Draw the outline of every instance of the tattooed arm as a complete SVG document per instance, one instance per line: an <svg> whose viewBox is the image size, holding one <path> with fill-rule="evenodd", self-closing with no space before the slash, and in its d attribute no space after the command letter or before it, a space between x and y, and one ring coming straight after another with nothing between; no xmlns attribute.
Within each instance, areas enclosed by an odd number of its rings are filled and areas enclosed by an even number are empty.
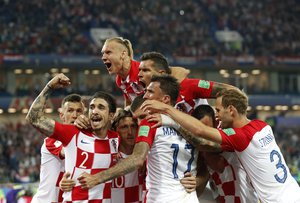
<svg viewBox="0 0 300 203"><path fill-rule="evenodd" d="M218 152L221 152L222 150L220 144L208 140L194 135L187 130L180 126L180 127L178 130L181 134L186 140L200 151Z"/></svg>
<svg viewBox="0 0 300 203"><path fill-rule="evenodd" d="M148 153L150 149L148 143L144 142L139 142L135 144L134 149L132 154L126 158L121 160L117 164L110 168L93 175L86 173L81 174L79 178L78 177L79 182L84 189L91 188L98 184L104 183L105 182L116 178L134 171L142 167L146 159Z"/></svg>
<svg viewBox="0 0 300 203"><path fill-rule="evenodd" d="M211 94L211 98L216 98L217 93L224 89L233 89L237 87L228 84L216 82L213 82L212 92Z"/></svg>
<svg viewBox="0 0 300 203"><path fill-rule="evenodd" d="M30 122L33 126L39 130L44 134L47 136L49 136L53 134L54 130L55 121L45 115L44 110L46 103L47 100L52 90L64 87L70 84L70 80L63 74L58 74L51 80L48 83L37 97L32 104L26 117L26 120Z"/></svg>

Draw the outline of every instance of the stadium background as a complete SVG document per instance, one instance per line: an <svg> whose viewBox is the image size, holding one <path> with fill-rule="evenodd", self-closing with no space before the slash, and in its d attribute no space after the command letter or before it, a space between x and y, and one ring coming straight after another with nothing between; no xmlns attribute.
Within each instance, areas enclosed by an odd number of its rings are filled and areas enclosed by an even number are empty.
<svg viewBox="0 0 300 203"><path fill-rule="evenodd" d="M5 0L0 2L0 182L1 186L0 197L3 201L9 192L21 197L25 191L29 195L34 191L38 181L40 158L40 148L43 138L39 133L25 122L24 118L32 101L50 78L61 71L71 78L72 86L66 90L56 91L48 104L47 112L57 119L57 109L64 95L74 92L88 97L96 91L105 90L115 95L120 106L124 103L122 96L114 83L114 77L108 75L100 57L101 45L106 38L116 36L127 38L132 42L136 61L142 52L158 51L166 55L172 66L182 66L191 70L190 77L199 78L232 84L242 89L249 95L250 103L249 114L250 118L259 118L267 121L273 126L277 141L294 176L300 182L300 156L299 150L300 122L300 29L299 25L300 7L298 0L249 0L191 0L135 1L126 2L119 0L110 1L84 0L33 0L29 2L20 0Z"/></svg>

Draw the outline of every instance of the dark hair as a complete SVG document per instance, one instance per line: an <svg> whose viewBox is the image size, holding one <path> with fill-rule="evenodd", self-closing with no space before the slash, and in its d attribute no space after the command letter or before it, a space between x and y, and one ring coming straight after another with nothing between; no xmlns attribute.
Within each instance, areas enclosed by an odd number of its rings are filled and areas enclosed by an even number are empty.
<svg viewBox="0 0 300 203"><path fill-rule="evenodd" d="M177 79L170 75L155 75L151 77L151 82L159 82L160 84L160 88L163 92L164 93L170 96L171 100L171 104L174 105L175 105L179 94L180 87L178 82Z"/></svg>
<svg viewBox="0 0 300 203"><path fill-rule="evenodd" d="M62 101L61 106L62 106L67 102L82 102L82 97L80 95L76 94L72 94L68 95L65 97L64 98Z"/></svg>
<svg viewBox="0 0 300 203"><path fill-rule="evenodd" d="M213 123L213 127L216 127L215 116L215 112L214 110L211 106L207 105L203 105L205 104L201 105L200 105L195 108L191 115L199 120L200 120L206 116L208 116L212 119Z"/></svg>
<svg viewBox="0 0 300 203"><path fill-rule="evenodd" d="M96 92L92 97L91 100L92 100L96 98L101 98L105 100L108 104L109 108L109 112L111 113L115 113L116 111L116 102L114 97L108 93L102 91L98 91L100 92Z"/></svg>
<svg viewBox="0 0 300 203"><path fill-rule="evenodd" d="M145 100L143 97L145 95L140 95L136 97L132 102L130 106L130 110L131 112L135 112L142 104Z"/></svg>
<svg viewBox="0 0 300 203"><path fill-rule="evenodd" d="M123 120L121 119L128 117L132 117L133 119L133 116L131 112L123 109L121 110L120 110L118 115L115 117L112 123L112 129L116 131L117 128L119 124L120 120Z"/></svg>
<svg viewBox="0 0 300 203"><path fill-rule="evenodd" d="M240 90L236 88L231 88L233 89L225 89L219 92L218 91L217 98L222 96L222 105L225 109L226 108L230 105L234 106L237 110L239 114L244 114L244 116L247 112L248 104L248 98L245 93Z"/></svg>
<svg viewBox="0 0 300 203"><path fill-rule="evenodd" d="M156 70L164 70L167 74L171 74L171 70L169 66L168 62L165 56L164 57L161 53L155 52L145 52L147 53L143 53L140 58L141 61L149 60L153 61L153 65Z"/></svg>

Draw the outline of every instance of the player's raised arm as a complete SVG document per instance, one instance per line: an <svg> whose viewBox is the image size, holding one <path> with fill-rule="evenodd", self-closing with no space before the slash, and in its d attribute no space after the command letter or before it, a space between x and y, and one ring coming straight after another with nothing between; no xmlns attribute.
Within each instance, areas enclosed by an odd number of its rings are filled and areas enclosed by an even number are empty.
<svg viewBox="0 0 300 203"><path fill-rule="evenodd" d="M224 83L216 82L214 80L213 85L211 95L210 97L212 98L216 98L218 93L219 92L225 89L237 89L237 87Z"/></svg>
<svg viewBox="0 0 300 203"><path fill-rule="evenodd" d="M214 142L221 143L222 139L222 138L218 130L214 128L210 127L207 126L200 121L193 117L176 109L173 107L165 104L161 102L152 100L147 100L149 101L146 101L142 104L141 109L147 112L152 113L160 113L167 114L185 129L192 133L192 136L198 136L208 140L210 140Z"/></svg>
<svg viewBox="0 0 300 203"><path fill-rule="evenodd" d="M44 134L47 136L49 136L53 134L54 130L55 121L52 119L46 116L45 115L44 109L48 98L50 93L55 89L62 88L68 86L70 83L70 79L62 73L57 75L52 79L50 80L32 104L26 117L26 120L30 122L33 126L39 130Z"/></svg>

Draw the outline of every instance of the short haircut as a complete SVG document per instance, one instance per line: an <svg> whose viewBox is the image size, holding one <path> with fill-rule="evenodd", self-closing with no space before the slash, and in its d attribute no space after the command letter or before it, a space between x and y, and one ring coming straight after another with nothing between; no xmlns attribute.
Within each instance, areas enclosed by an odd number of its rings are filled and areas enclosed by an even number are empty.
<svg viewBox="0 0 300 203"><path fill-rule="evenodd" d="M174 105L175 105L179 94L180 87L178 82L177 79L170 75L155 75L151 77L151 82L159 82L160 84L160 88L163 92L164 93L170 96L171 100L171 104Z"/></svg>
<svg viewBox="0 0 300 203"><path fill-rule="evenodd" d="M135 112L139 107L140 109L140 107L143 103L145 100L143 97L145 95L140 95L136 97L132 102L130 106L130 110L131 112Z"/></svg>
<svg viewBox="0 0 300 203"><path fill-rule="evenodd" d="M79 102L77 103L83 102L82 99L82 97L80 95L76 94L70 94L65 97L64 98L62 101L61 105L63 108L63 105L67 102Z"/></svg>
<svg viewBox="0 0 300 203"><path fill-rule="evenodd" d="M114 38L110 38L105 41L107 42L111 42L113 41L118 43L124 46L126 49L128 53L128 55L132 60L133 58L133 50L132 45L130 41L131 40L125 39L122 37L112 37Z"/></svg>
<svg viewBox="0 0 300 203"><path fill-rule="evenodd" d="M243 114L244 116L247 112L248 104L248 98L246 94L240 90L236 88L232 88L234 89L225 89L221 91L217 94L217 98L220 97L222 97L222 105L225 109L226 108L230 105L234 106L237 110L239 114Z"/></svg>
<svg viewBox="0 0 300 203"><path fill-rule="evenodd" d="M204 105L200 105L195 108L191 115L199 120L200 120L206 116L208 116L212 119L213 123L213 127L216 127L215 116L215 112L213 108L209 105L206 105L202 104Z"/></svg>
<svg viewBox="0 0 300 203"><path fill-rule="evenodd" d="M117 108L116 102L114 97L108 93L102 91L98 91L100 92L96 92L92 97L91 100L98 98L104 99L108 104L109 110L110 113L114 113L116 112L116 108Z"/></svg>
<svg viewBox="0 0 300 203"><path fill-rule="evenodd" d="M171 70L169 66L168 62L165 56L164 57L161 53L155 52L145 52L147 53L143 53L140 58L140 61L150 60L153 61L153 64L155 68L157 71L162 70L164 70L167 74L171 74Z"/></svg>
<svg viewBox="0 0 300 203"><path fill-rule="evenodd" d="M133 118L133 116L131 112L123 109L119 111L119 113L114 119L112 123L112 129L116 131L116 130L118 126L120 121L124 118L129 117Z"/></svg>

